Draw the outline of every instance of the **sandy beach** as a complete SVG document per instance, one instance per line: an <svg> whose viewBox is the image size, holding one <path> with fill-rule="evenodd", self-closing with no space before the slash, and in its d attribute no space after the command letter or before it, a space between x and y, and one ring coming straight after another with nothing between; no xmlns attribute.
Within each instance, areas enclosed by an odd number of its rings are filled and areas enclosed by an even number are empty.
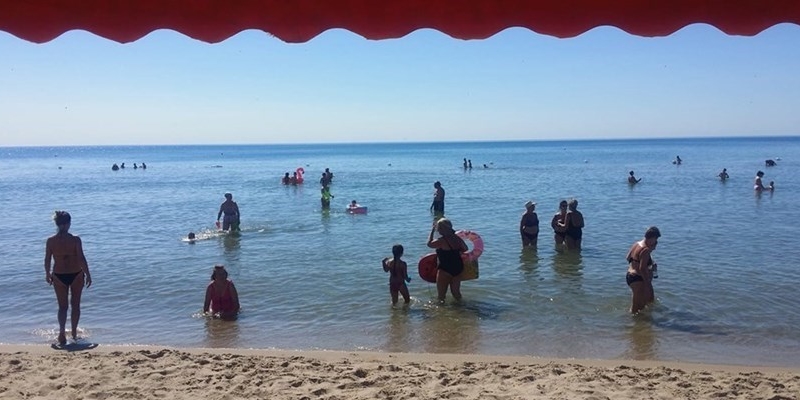
<svg viewBox="0 0 800 400"><path fill-rule="evenodd" d="M663 362L611 360L568 360L470 355L224 349L172 349L156 347L102 346L61 350L43 346L0 345L0 398L5 399L233 399L256 398L283 399L643 399L800 399L800 369L794 368L707 365Z"/></svg>

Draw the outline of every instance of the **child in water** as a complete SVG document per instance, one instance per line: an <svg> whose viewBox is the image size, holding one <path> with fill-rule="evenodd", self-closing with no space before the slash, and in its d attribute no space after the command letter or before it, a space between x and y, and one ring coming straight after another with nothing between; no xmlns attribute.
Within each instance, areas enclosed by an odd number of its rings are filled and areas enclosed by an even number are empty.
<svg viewBox="0 0 800 400"><path fill-rule="evenodd" d="M357 202L356 200L352 200L350 204L349 203L349 208L352 209L359 208L360 206Z"/></svg>
<svg viewBox="0 0 800 400"><path fill-rule="evenodd" d="M390 273L389 286L393 306L397 304L398 298L398 293L402 294L405 304L410 303L410 295L406 283L411 280L407 273L407 263L401 260L404 250L403 245L397 244L392 247L393 258L384 258L382 261L383 270Z"/></svg>
<svg viewBox="0 0 800 400"><path fill-rule="evenodd" d="M768 186L767 189L771 191L774 191L775 187L774 185L774 181L770 181Z"/></svg>

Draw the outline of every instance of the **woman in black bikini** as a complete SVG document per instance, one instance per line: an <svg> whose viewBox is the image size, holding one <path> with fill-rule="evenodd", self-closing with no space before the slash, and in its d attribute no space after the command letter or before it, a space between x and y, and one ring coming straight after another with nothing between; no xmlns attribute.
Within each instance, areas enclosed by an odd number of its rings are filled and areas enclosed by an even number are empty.
<svg viewBox="0 0 800 400"><path fill-rule="evenodd" d="M444 303L449 286L451 293L456 300L461 300L460 283L461 282L459 276L463 270L463 262L461 257L461 253L468 251L468 247L462 239L456 235L451 223L448 219L442 218L434 222L428 239L427 246L436 250L438 263L436 281L438 300ZM440 237L434 240L434 231L440 233Z"/></svg>
<svg viewBox="0 0 800 400"><path fill-rule="evenodd" d="M519 226L523 247L530 246L537 247L539 230L539 221L538 216L535 210L536 203L531 201L525 203L526 212L522 215Z"/></svg>
<svg viewBox="0 0 800 400"><path fill-rule="evenodd" d="M58 312L59 332L58 341L60 345L66 344L65 326L66 322L67 311L71 306L71 331L73 339L77 340L77 327L80 317L80 303L83 286L90 287L92 281L80 238L69 233L71 218L70 214L64 211L56 211L54 217L55 223L59 230L55 235L47 239L46 246L46 253L44 262L46 282L54 287L59 307ZM51 275L51 261L54 262Z"/></svg>
<svg viewBox="0 0 800 400"><path fill-rule="evenodd" d="M650 304L654 302L654 292L652 284L653 274L657 269L657 265L653 260L650 253L655 250L661 233L657 227L653 226L646 230L645 234L643 239L634 243L627 254L628 268L626 276L626 281L632 292L632 300L630 312L636 314Z"/></svg>
<svg viewBox="0 0 800 400"><path fill-rule="evenodd" d="M573 199L568 202L568 210L565 217L564 222L561 226L564 228L565 242L567 249L571 250L574 249L580 249L582 241L582 229L584 226L584 219L582 213L577 210L578 203L577 199Z"/></svg>

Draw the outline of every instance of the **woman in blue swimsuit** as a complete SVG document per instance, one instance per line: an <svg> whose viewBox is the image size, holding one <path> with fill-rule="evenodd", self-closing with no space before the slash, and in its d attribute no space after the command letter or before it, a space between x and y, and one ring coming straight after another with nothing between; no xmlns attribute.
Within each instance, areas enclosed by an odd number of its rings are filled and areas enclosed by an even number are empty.
<svg viewBox="0 0 800 400"><path fill-rule="evenodd" d="M632 296L630 312L636 314L650 304L654 302L654 292L652 284L653 274L657 269L657 265L652 259L651 254L656 248L661 233L657 227L653 226L646 230L645 234L643 239L633 244L626 256L628 264L628 270L626 276L626 281L632 292Z"/></svg>
<svg viewBox="0 0 800 400"><path fill-rule="evenodd" d="M463 270L463 261L460 255L468 250L467 244L460 238L456 235L451 223L448 219L442 218L434 222L428 239L427 246L436 250L438 264L437 271L436 282L438 298L439 302L444 302L446 297L448 286L450 289L451 293L456 300L461 300L460 283L460 275ZM434 233L438 231L440 238L434 239Z"/></svg>

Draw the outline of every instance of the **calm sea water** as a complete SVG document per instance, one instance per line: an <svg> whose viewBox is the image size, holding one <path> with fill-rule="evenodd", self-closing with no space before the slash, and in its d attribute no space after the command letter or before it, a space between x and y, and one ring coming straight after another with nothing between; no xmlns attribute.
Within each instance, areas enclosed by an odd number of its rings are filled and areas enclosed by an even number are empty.
<svg viewBox="0 0 800 400"><path fill-rule="evenodd" d="M323 145L0 148L0 195L5 213L0 239L3 259L0 294L4 308L0 337L3 343L50 343L56 338L56 301L43 273L44 242L55 230L50 216L55 209L67 209L73 216L72 232L82 237L95 284L84 295L81 335L100 344L145 344L174 346L441 352L593 358L647 359L800 366L799 236L800 137L673 140ZM456 227L478 231L486 243L479 280L463 283L464 303L435 305L435 288L413 274L411 307L391 308L386 275L379 265L395 243L403 243L411 270L423 254L432 219L428 209L436 179L445 187L447 214ZM630 292L624 281L626 250L651 225L660 226L663 235L656 253L660 276L654 283L658 302L646 316L629 316ZM237 322L210 321L198 315L214 263L225 263L240 293L243 311ZM585 216L584 249L578 254L556 252L548 224L559 200L576 197ZM215 235L214 222L223 193L230 191L242 210L243 233L238 237ZM542 224L538 251L522 250L517 228L525 201L535 199ZM320 212L318 178L327 166L335 173L333 211ZM752 190L753 174L761 168L778 189L758 196ZM294 188L279 185L281 175L298 167L306 169L306 184ZM342 211L352 198L369 207L367 215L348 215ZM625 183L630 169L644 180L633 188ZM192 245L182 240L190 230L205 238ZM725 166L731 179L723 184L715 176ZM779 157L778 166L765 169L764 159ZM123 161L129 168L113 173L110 165ZM472 159L475 169L463 171L462 158ZM147 170L132 170L133 163L147 162ZM679 166L670 163L678 154L685 161Z"/></svg>

